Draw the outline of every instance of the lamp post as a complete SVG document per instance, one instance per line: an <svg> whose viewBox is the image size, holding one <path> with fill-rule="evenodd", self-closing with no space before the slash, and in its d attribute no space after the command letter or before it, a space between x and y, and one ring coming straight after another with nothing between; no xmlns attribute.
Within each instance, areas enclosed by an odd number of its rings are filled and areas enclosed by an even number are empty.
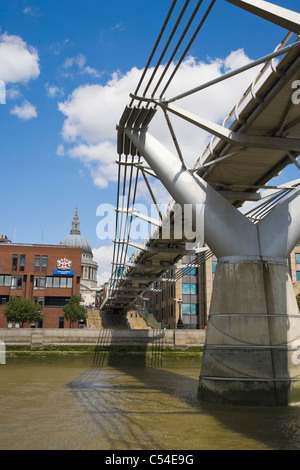
<svg viewBox="0 0 300 470"><path fill-rule="evenodd" d="M178 302L179 308L179 318L177 324L177 329L183 329L184 327L183 321L182 320L181 311L182 303L182 299L178 299L174 298L174 300Z"/></svg>

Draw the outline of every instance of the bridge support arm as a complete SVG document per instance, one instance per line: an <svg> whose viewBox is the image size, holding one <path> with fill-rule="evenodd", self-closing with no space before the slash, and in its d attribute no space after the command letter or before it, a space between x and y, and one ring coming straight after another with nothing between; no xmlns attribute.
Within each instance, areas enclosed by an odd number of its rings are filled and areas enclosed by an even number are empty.
<svg viewBox="0 0 300 470"><path fill-rule="evenodd" d="M202 219L201 224L204 228L204 240L217 257L232 256L240 256L246 253L251 257L259 257L259 251L256 227L249 220L197 175L186 170L177 156L171 152L147 132L133 133L130 129L125 129L126 134L159 178L174 200L184 208L185 205L192 205L193 217L199 216L199 206L202 205L201 215Z"/></svg>
<svg viewBox="0 0 300 470"><path fill-rule="evenodd" d="M290 31L300 34L300 14L295 12L263 0L226 0L227 2L237 6L247 11L255 14Z"/></svg>

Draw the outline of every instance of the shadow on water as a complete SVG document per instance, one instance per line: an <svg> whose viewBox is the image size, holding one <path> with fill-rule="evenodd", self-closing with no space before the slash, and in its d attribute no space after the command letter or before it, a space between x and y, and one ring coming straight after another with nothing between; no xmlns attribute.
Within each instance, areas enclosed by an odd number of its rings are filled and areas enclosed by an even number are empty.
<svg viewBox="0 0 300 470"><path fill-rule="evenodd" d="M300 449L300 407L265 408L213 405L198 401L198 382L201 365L182 360L171 359L164 352L164 336L163 331L158 330L150 348L148 344L130 349L119 347L110 349L112 330L108 331L102 330L100 335L91 366L76 380L69 384L81 405L93 420L100 434L105 437L108 447L112 449L170 449L166 443L166 437L172 430L169 425L189 427L189 422L193 423L193 434L199 432L199 443L195 437L192 444L189 436L174 448L189 449L202 449L206 448L226 449L230 441L230 436L240 435L243 448L245 439L249 439L249 448L283 449ZM165 424L165 436L152 430L161 419ZM213 445L209 440L209 435L213 436L215 431L218 437ZM227 438L222 443L223 436Z"/></svg>

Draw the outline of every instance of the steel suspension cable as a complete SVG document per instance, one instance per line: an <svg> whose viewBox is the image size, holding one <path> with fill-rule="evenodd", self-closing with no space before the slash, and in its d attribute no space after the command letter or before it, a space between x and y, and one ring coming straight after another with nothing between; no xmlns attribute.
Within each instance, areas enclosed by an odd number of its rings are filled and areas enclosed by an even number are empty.
<svg viewBox="0 0 300 470"><path fill-rule="evenodd" d="M169 79L162 91L160 95L160 98L162 98L178 70L182 62L186 56L200 30L202 27L215 3L216 0L212 0L203 17L195 31L189 43L188 44L176 66Z"/></svg>
<svg viewBox="0 0 300 470"><path fill-rule="evenodd" d="M177 2L177 0L173 0L172 4L170 8L166 18L159 34L153 49L148 60L138 84L136 90L135 89L135 94L137 94L140 87L149 68L152 60L165 30ZM132 99L130 103L130 106L132 106L134 99Z"/></svg>
<svg viewBox="0 0 300 470"><path fill-rule="evenodd" d="M185 12L188 6L190 0L186 0L186 1L175 24L167 42L161 54L152 74L144 91L143 96L146 94L154 78L165 54L173 38Z"/></svg>
<svg viewBox="0 0 300 470"><path fill-rule="evenodd" d="M204 0L199 0L181 36L175 48L172 53L166 66L165 66L163 71L151 95L153 97L171 64L173 59L177 52L190 27L201 5L203 1Z"/></svg>

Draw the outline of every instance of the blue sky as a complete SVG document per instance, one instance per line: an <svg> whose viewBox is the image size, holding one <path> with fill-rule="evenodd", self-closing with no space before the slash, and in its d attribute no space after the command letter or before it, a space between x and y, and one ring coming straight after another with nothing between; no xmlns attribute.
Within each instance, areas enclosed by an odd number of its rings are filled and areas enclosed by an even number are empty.
<svg viewBox="0 0 300 470"><path fill-rule="evenodd" d="M0 232L20 243L44 243L57 244L69 232L74 212L77 206L83 235L88 239L93 249L98 250L103 246L111 246L111 240L99 240L96 231L99 218L96 214L98 206L105 203L116 204L116 125L125 105L129 102L129 93L134 90L171 4L171 0L67 0L35 1L0 0L0 78L6 82L6 104L0 105L1 135L0 151L1 159L1 175ZM191 58L176 90L194 87L190 71L200 70L202 79L220 73L272 52L287 32L221 0L217 1L202 31L190 51ZM203 110L213 119L219 120L229 112L231 106L248 85L247 77L229 91L221 88L214 104L203 104ZM276 0L277 4L299 12L299 2L295 0ZM198 154L186 142L186 150L194 162ZM205 140L199 140L199 145L204 144Z"/></svg>

